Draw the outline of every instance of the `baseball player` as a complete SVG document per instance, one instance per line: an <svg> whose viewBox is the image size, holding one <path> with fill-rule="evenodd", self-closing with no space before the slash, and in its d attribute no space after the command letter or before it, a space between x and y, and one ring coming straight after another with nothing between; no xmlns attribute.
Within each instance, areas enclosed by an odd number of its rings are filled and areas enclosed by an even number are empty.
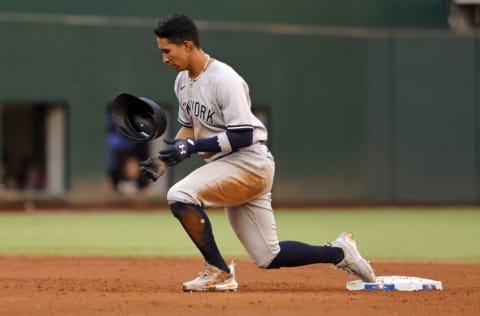
<svg viewBox="0 0 480 316"><path fill-rule="evenodd" d="M375 274L369 263L360 254L351 233L341 233L335 241L323 246L311 245L297 241L278 241L276 225L271 203L271 191L275 167L274 159L266 144L267 138L266 128L252 113L248 86L241 76L228 65L210 56L201 48L197 27L187 15L175 14L160 21L154 31L158 47L162 54L163 62L178 71L174 86L174 90L179 102L178 120L181 126L174 139L164 141L168 144L159 154L158 158L169 166L174 166L194 154L200 155L206 163L169 188L167 199L172 212L203 256L206 270L193 280L183 283L183 291L235 291L238 287L235 275L235 261L228 266L218 249L206 209L221 207L225 208L229 223L257 267L268 269L299 266L317 263L330 263L342 268L368 282L375 282ZM156 180L155 163L150 159L142 163L142 170L147 177Z"/></svg>

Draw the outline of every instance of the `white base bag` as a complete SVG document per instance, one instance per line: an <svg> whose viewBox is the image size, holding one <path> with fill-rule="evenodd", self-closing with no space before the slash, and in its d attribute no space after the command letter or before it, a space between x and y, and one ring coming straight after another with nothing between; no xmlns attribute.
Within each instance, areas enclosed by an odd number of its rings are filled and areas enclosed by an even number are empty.
<svg viewBox="0 0 480 316"><path fill-rule="evenodd" d="M408 276L378 276L375 282L369 283L361 280L347 281L346 288L353 291L358 290L389 290L408 291L431 290L443 290L442 282L434 280L416 277Z"/></svg>

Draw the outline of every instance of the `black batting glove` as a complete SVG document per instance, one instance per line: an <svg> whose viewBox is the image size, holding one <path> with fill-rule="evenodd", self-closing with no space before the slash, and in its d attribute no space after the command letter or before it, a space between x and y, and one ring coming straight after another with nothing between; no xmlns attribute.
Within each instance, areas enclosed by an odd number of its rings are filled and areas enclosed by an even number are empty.
<svg viewBox="0 0 480 316"><path fill-rule="evenodd" d="M156 181L163 175L166 169L166 166L164 162L158 159L158 157L152 157L144 161L140 162L140 166L141 174L145 177L155 182Z"/></svg>
<svg viewBox="0 0 480 316"><path fill-rule="evenodd" d="M179 163L185 159L190 157L190 155L198 151L196 145L195 141L191 139L165 139L164 141L167 145L165 149L161 150L158 158L163 161L166 165L170 166L174 166Z"/></svg>

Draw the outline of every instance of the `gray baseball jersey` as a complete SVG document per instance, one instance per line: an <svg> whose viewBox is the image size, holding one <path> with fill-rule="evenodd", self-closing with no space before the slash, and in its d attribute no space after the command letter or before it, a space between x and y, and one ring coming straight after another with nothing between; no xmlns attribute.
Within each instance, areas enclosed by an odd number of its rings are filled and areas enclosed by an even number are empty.
<svg viewBox="0 0 480 316"><path fill-rule="evenodd" d="M175 92L179 102L179 111L178 122L184 126L193 127L195 138L200 139L218 136L222 152L212 156L209 152L199 154L208 161L214 160L230 152L229 144L225 133L226 129L233 130L238 129L253 128L253 143L267 140L267 133L265 127L257 117L252 114L248 85L230 66L217 60L213 60L211 64L194 80L189 79L187 71L183 71L178 74L175 83Z"/></svg>
<svg viewBox="0 0 480 316"><path fill-rule="evenodd" d="M213 154L209 153L200 153L207 163L192 172L169 189L167 199L170 204L177 201L199 205L205 208L224 207L231 225L237 236L257 266L266 268L280 251L275 221L271 204L271 191L274 175L275 165L273 157L264 142L267 138L266 127L252 114L248 85L231 67L215 59L195 80L189 79L187 70L178 74L175 83L175 92L179 101L179 111L178 120L183 126L192 127L196 139L218 136L221 152ZM232 152L225 131L246 128L253 128L253 145Z"/></svg>

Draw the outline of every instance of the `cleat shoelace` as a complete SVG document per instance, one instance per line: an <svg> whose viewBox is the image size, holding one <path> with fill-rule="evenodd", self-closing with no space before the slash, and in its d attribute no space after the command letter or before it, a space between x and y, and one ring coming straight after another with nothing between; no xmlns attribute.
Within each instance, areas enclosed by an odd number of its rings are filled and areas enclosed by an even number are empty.
<svg viewBox="0 0 480 316"><path fill-rule="evenodd" d="M208 266L206 266L206 271L200 272L198 275L197 279L203 279L207 277L212 274L213 274L214 270L212 267Z"/></svg>

